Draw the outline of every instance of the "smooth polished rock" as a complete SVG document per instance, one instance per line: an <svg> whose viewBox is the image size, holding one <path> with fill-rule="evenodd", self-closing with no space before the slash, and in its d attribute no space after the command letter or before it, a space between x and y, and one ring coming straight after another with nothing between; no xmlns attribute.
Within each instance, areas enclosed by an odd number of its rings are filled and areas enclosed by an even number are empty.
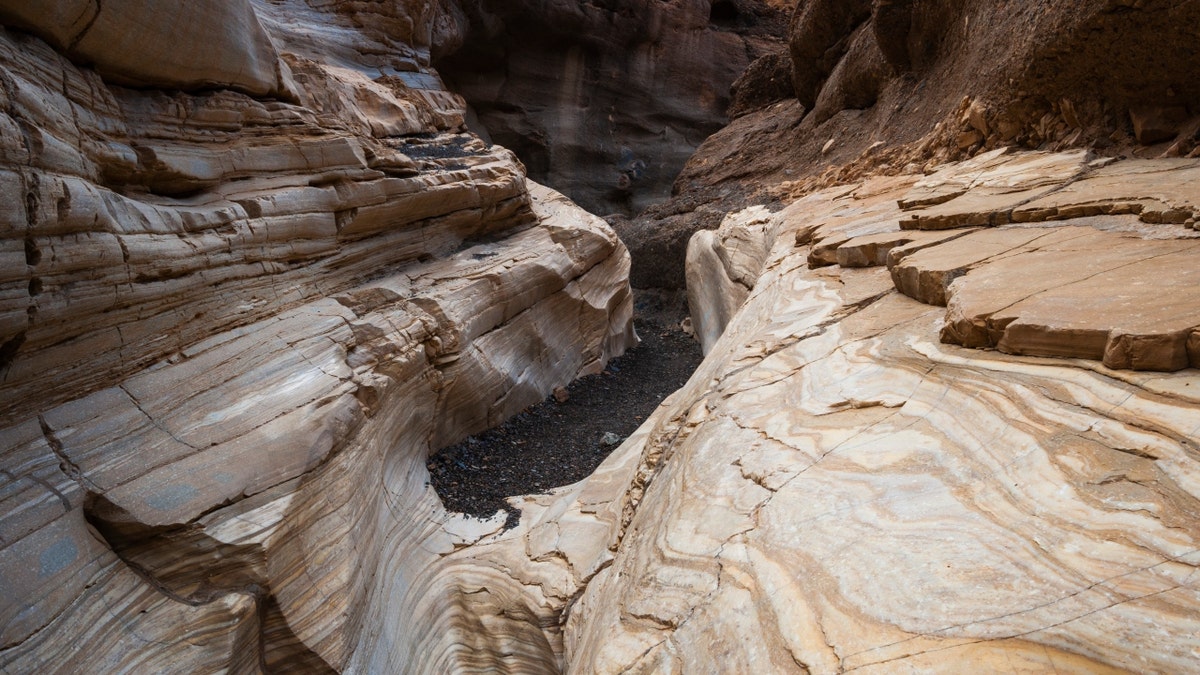
<svg viewBox="0 0 1200 675"><path fill-rule="evenodd" d="M713 665L739 672L952 672L1175 672L1193 668L1200 611L1200 461L1188 440L1199 433L1200 379L1193 368L1172 374L1120 372L1089 360L1017 356L941 343L944 310L903 296L884 268L809 267L796 223L780 228L761 275L696 374L601 468L606 476L625 471L631 481L608 494L623 507L602 568L568 607L564 644L566 673L701 672ZM1153 248L1194 258L1194 240L1149 240L1086 226L975 231L908 255L900 265L950 246L967 259L971 238L1010 237L1027 243L1003 249L949 287L968 293L970 277L994 264L1007 266L1006 284L1054 283L1034 261L1051 253L1063 271L1107 255L1137 259ZM1171 298L1196 296L1197 280L1162 281L1152 269L1131 265L1128 276L1113 274L1113 288L1141 284ZM598 480L562 497L546 514L582 512L582 494L605 484ZM559 542L572 520L547 514L529 532L557 523ZM1105 275L1099 274L1089 307L1103 308ZM1140 310L1113 302L1110 316Z"/></svg>
<svg viewBox="0 0 1200 675"><path fill-rule="evenodd" d="M733 315L745 300L759 275L768 252L765 246L779 226L779 219L761 207L756 207L728 216L717 231L697 232L689 242L686 260L688 305L694 309L691 315L697 338L705 351L713 345Z"/></svg>
<svg viewBox="0 0 1200 675"><path fill-rule="evenodd" d="M513 154L465 132L465 106L429 68L430 26L443 4L394 3L357 28L347 18L373 15L341 3L300 8L294 3L194 3L172 16L127 2L80 5L98 16L68 36L74 47L0 28L0 195L0 554L0 670L7 672L446 672L479 665L519 671L554 661L542 639L517 650L507 642L542 633L513 614L489 632L469 630L471 590L448 581L441 557L502 529L445 512L426 480L428 453L510 417L581 374L593 373L634 343L628 253L609 227L553 191L531 183ZM60 3L40 14L9 3L0 20L40 32L12 15L55 26ZM390 39L408 39L409 61L378 62ZM290 71L301 86L292 92L258 80ZM263 73L247 54L272 50ZM206 39L206 26L232 44ZM408 33L380 34L408 21Z"/></svg>
<svg viewBox="0 0 1200 675"><path fill-rule="evenodd" d="M424 639L396 626L391 649L373 648L352 624L395 602L428 602L434 599L354 580L388 550L400 551L390 560L412 574L437 574L436 560L412 553L411 546L453 549L458 535L441 529L387 533L365 528L340 529L376 509L384 522L404 523L421 512L448 518L426 483L424 459L432 449L500 422L581 373L596 372L633 342L627 256L610 230L552 191L531 186L536 226L335 295L198 343L181 354L115 386L47 410L32 421L3 431L5 464L18 472L3 525L16 539L3 549L5 586L27 589L13 597L3 622L9 631L0 663L19 670L40 662L65 634L101 641L90 609L114 602L114 593L131 593L95 574L132 565L154 580L136 590L163 607L130 617L126 628L113 628L102 651L114 669L147 657L199 665L246 652L226 642L195 646L195 658L130 644L121 631L143 631L141 621L158 622L164 644L175 645L194 630L219 631L208 616L248 582L271 591L265 599L246 595L229 638L263 644L267 661L289 667L304 661L339 670L357 662L407 664ZM162 611L199 606L186 629L167 622ZM338 539L361 555L322 555ZM382 471L385 480L374 490L354 489ZM446 587L435 596L452 604L457 591ZM85 515L103 538L91 537L83 527ZM74 523L77 529L54 536L61 523ZM449 648L468 638L452 632ZM64 654L62 668L77 663Z"/></svg>
<svg viewBox="0 0 1200 675"><path fill-rule="evenodd" d="M947 170L902 207L918 176L880 178L811 194L777 213L744 212L701 243L696 268L725 276L696 295L697 312L723 316L706 329L708 359L587 481L514 500L523 517L515 528L446 512L428 483L428 452L509 416L633 344L628 256L611 230L555 193L527 183L514 156L463 131L464 108L427 67L430 51L453 40L453 21L427 30L443 3L304 3L285 1L251 5L302 86L291 103L226 89L194 93L119 88L30 35L0 34L0 217L0 542L0 668L7 671L620 672L1187 671L1194 668L1200 623L1200 462L1195 453L1200 382L1193 368L1167 373L1113 369L1179 364L1180 338L1195 315L1194 232L1170 223L1189 202L1189 165L1113 164L1141 186L1129 196L1170 206L1017 227L902 234L899 221L915 213L962 224L1064 195L1065 205L1094 203L1105 187L1068 197L1067 190L1108 174L1076 155L1009 155ZM966 323L998 332L997 352L940 342L960 307ZM1057 350L1085 345L1108 324L1103 363ZM408 49L386 57L391 29ZM1192 361L1195 322L1182 352Z"/></svg>
<svg viewBox="0 0 1200 675"><path fill-rule="evenodd" d="M253 94L293 98L296 94L287 66L282 63L249 0L196 0L177 6L139 0L55 0L33 4L19 0L0 2L0 22L30 30L77 61L94 66L105 78L123 85L191 88L230 87Z"/></svg>

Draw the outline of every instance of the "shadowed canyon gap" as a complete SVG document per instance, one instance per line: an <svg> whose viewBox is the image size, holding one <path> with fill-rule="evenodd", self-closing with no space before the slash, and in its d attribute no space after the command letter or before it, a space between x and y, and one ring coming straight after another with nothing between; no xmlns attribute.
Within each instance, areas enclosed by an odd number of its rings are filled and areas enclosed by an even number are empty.
<svg viewBox="0 0 1200 675"><path fill-rule="evenodd" d="M105 672L586 673L1196 672L1200 656L1200 154L1195 36L1200 2L935 0L587 2L207 0L169 6L137 0L0 1L0 671L11 673ZM684 288L706 360L586 479L515 499L516 525L448 512L429 483L428 455L517 414L578 377L596 374L635 343L635 288ZM542 178L611 220L612 225L530 178Z"/></svg>

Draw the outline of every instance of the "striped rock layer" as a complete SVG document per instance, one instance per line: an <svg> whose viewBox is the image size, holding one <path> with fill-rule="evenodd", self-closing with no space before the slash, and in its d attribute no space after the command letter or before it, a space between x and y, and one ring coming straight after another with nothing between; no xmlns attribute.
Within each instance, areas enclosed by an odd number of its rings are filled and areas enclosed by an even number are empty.
<svg viewBox="0 0 1200 675"><path fill-rule="evenodd" d="M32 14L24 3L0 3L0 80L0 558L0 672L445 672L472 665L537 670L552 654L541 631L516 615L481 630L469 586L444 571L443 557L501 526L446 513L426 479L425 458L432 451L512 415L633 345L627 252L608 226L550 190L528 182L514 155L465 131L463 101L446 91L429 64L431 12L422 2L381 9L370 31L354 30L354 8L311 9L298 3L191 3L178 14L132 2L52 3ZM206 24L232 47L195 31ZM81 24L58 35L68 14Z"/></svg>

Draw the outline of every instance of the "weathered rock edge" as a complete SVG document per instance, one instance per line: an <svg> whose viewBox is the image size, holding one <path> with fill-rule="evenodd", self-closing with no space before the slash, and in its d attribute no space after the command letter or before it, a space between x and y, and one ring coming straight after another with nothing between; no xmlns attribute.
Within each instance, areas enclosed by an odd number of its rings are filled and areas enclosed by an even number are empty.
<svg viewBox="0 0 1200 675"><path fill-rule="evenodd" d="M304 37L328 29L325 14L270 15L273 37L297 48L280 56L304 85L292 103L222 89L188 92L124 89L77 65L35 36L0 29L0 190L5 196L0 223L0 588L0 668L6 672L260 671L440 672L479 669L545 670L554 658L542 631L513 612L482 627L469 580L445 572L441 557L501 528L501 524L448 515L427 483L425 460L430 450L501 421L581 374L594 372L634 342L627 252L608 226L550 190L528 183L512 153L463 132L463 106L418 59L402 74L377 75L324 62ZM328 49L376 51L364 33L360 43L326 45Z"/></svg>
<svg viewBox="0 0 1200 675"><path fill-rule="evenodd" d="M739 302L696 374L587 480L551 495L525 499L527 518L505 536L450 555L459 568L481 574L492 598L519 588L553 610L536 620L562 626L562 668L569 673L732 672L893 672L909 668L932 671L1170 672L1191 670L1200 610L1200 448L1200 379L1193 368L1170 374L1110 370L1098 362L978 351L940 342L945 310L903 296L884 265L863 266L909 245L908 254L1000 229L901 233L902 202L919 178L895 176L815 193L772 215L756 208L730 217L714 237L697 240L710 254L693 258L695 276L714 281L693 305L714 318ZM1057 231L1088 230L1186 247L1192 242L1178 225L1149 224L1125 215L1118 221L1065 222Z"/></svg>

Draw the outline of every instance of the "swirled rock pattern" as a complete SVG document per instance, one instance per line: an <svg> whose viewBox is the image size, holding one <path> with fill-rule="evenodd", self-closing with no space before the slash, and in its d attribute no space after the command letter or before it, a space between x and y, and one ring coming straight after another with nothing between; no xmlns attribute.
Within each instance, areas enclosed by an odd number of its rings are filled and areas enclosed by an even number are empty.
<svg viewBox="0 0 1200 675"><path fill-rule="evenodd" d="M596 372L633 342L627 252L609 228L556 193L528 182L512 153L465 133L463 101L445 90L429 63L431 50L454 35L437 35L429 3L394 3L369 22L370 7L194 2L179 16L115 2L46 4L44 14L7 2L0 17L36 34L0 28L0 255L0 669L4 672L440 672L476 668L530 669L553 658L540 632L517 615L477 631L469 594L439 560L501 525L448 515L427 483L426 454L514 414L580 374ZM91 22L61 39L45 31L76 10ZM192 24L206 24L239 49L222 50ZM297 86L283 101L271 74L289 73ZM194 70L178 70L155 50L171 50ZM392 38L406 40L404 50L382 51ZM407 21L409 32L381 33ZM202 42L204 59L188 56Z"/></svg>
<svg viewBox="0 0 1200 675"><path fill-rule="evenodd" d="M954 298L997 288L986 266L970 269L949 284L951 311L902 293L894 270L940 250L967 251L1005 237L1100 240L1111 251L1149 260L1145 246L1194 256L1195 239L1180 225L1142 223L1134 216L928 232L899 230L919 177L900 175L814 193L771 215L757 209L730 216L714 235L696 240L695 276L722 280L691 296L712 317L721 292L746 298L708 347L703 366L588 481L537 501L542 509L508 534L451 556L491 570L485 592L524 587L563 620L562 668L570 673L749 672L1194 672L1200 627L1200 378L1194 368L1166 374L1112 369L1095 360L968 349L942 340L954 317ZM1136 275L1109 278L1117 288L1139 281L1160 288L1160 308L1179 308L1180 320L1196 319L1196 281L1161 279L1133 264ZM1096 246L1010 247L993 257L1013 261L1006 284L1021 284L1020 261L1053 252L1064 273L1097 257ZM1012 156L1006 180L1044 162L1079 162L1080 157ZM1079 310L1104 307L1108 290L1099 289ZM835 244L833 259L852 259L850 267L829 263L818 250ZM1104 318L1134 310L1115 302Z"/></svg>
<svg viewBox="0 0 1200 675"><path fill-rule="evenodd" d="M930 174L874 178L809 194L781 208L743 210L695 241L689 261L697 328L708 356L700 370L585 482L521 498L518 526L447 513L428 483L427 453L515 413L577 375L596 371L634 341L626 249L605 224L526 178L515 156L466 132L464 103L446 91L429 63L464 40L465 14L449 2L197 2L184 9L215 25L225 20L232 49L201 53L182 70L155 56L188 57L204 39L138 2L0 4L0 297L0 668L6 672L898 672L1188 672L1196 670L1200 629L1200 320L1194 159L1098 161L1086 153L987 153ZM867 34L860 2L817 97L853 103L878 57L902 64L905 50ZM876 2L871 25L903 24L905 3ZM143 17L144 53L130 37L129 12ZM709 18L729 19L740 5L712 3Z"/></svg>

